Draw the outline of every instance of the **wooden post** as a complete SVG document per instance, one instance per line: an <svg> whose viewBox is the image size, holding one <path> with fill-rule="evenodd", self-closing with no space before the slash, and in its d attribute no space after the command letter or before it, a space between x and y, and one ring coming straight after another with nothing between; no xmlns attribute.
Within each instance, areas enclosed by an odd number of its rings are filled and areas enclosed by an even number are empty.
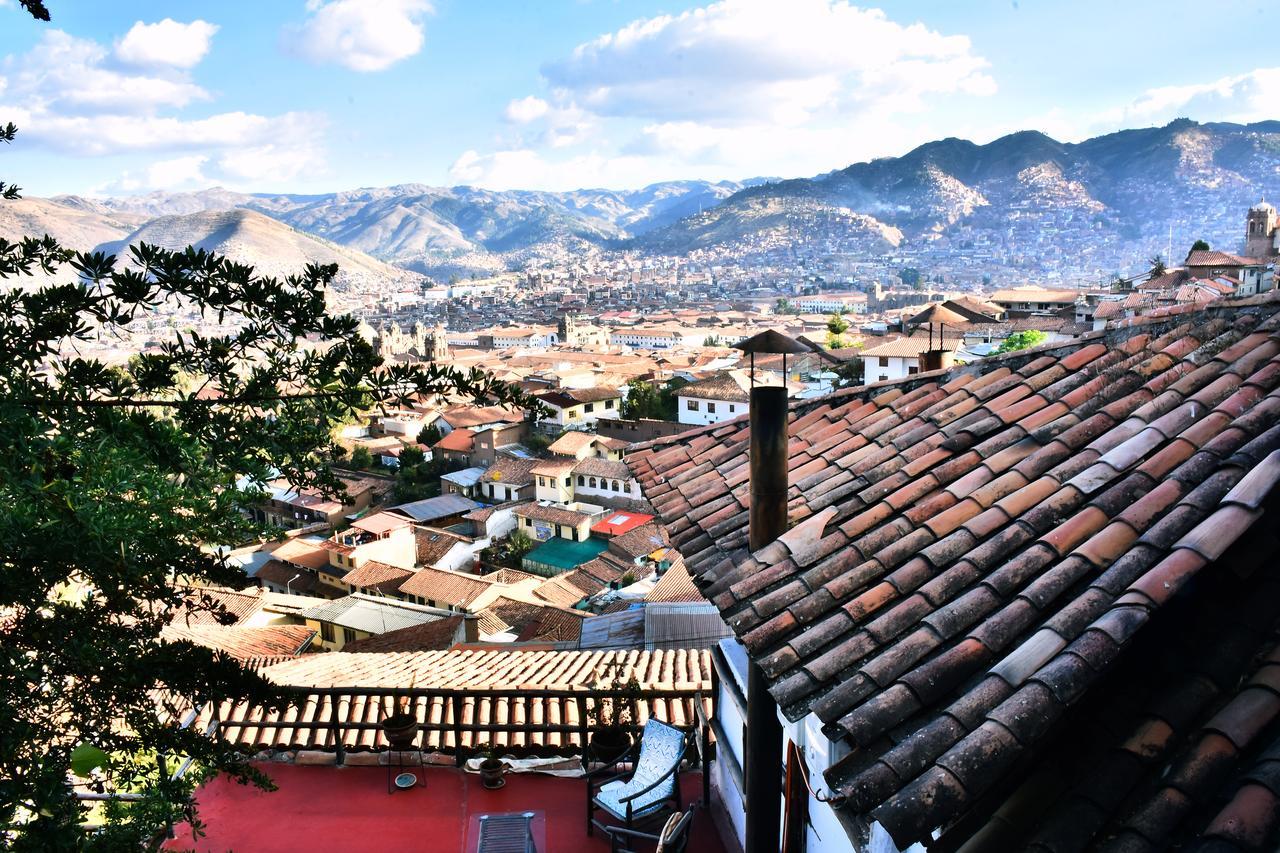
<svg viewBox="0 0 1280 853"><path fill-rule="evenodd" d="M331 693L329 697L330 705L330 731L335 750L335 761L337 766L345 765L345 747L343 733L339 718L339 698L337 694Z"/></svg>
<svg viewBox="0 0 1280 853"><path fill-rule="evenodd" d="M584 769L587 769L588 759L589 728L587 721L587 702L585 694L580 694L575 697L577 706L579 719L578 723L581 752L581 759Z"/></svg>
<svg viewBox="0 0 1280 853"><path fill-rule="evenodd" d="M455 766L460 767L464 766L466 759L462 742L462 721L463 697L455 692L450 698L450 704L452 716L452 728L455 744Z"/></svg>

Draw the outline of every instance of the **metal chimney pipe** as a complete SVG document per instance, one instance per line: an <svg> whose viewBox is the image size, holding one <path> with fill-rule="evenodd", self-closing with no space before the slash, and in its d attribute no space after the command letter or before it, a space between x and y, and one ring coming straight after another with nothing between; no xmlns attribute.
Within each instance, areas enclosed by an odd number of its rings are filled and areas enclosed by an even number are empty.
<svg viewBox="0 0 1280 853"><path fill-rule="evenodd" d="M787 507L789 479L788 460L787 389L782 386L755 385L751 388L749 408L750 438L750 481L749 549L755 551L772 542L786 531L788 518Z"/></svg>
<svg viewBox="0 0 1280 853"><path fill-rule="evenodd" d="M788 405L786 355L811 352L814 348L769 329L733 346L751 356L752 385L749 400L750 474L749 547L753 552L771 543L788 529ZM783 761L783 726L763 672L755 662L749 663L744 756L746 823L745 853L778 853L781 846L781 824ZM783 354L782 386L755 384L755 353Z"/></svg>
<svg viewBox="0 0 1280 853"><path fill-rule="evenodd" d="M745 754L746 780L746 835L745 853L777 853L780 848L783 757L783 731L776 702L768 690L766 679L758 664L749 664ZM750 395L750 503L749 548L755 551L774 541L787 530L788 453L787 391L785 386L753 386Z"/></svg>

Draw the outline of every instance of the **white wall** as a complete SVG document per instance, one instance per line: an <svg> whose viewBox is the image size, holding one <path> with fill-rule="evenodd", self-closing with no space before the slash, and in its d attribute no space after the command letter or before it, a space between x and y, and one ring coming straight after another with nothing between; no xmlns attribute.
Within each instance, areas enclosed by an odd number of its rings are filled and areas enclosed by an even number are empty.
<svg viewBox="0 0 1280 853"><path fill-rule="evenodd" d="M597 484L594 488L590 486L591 478L584 475L584 481L587 485L577 485L577 475L573 475L573 489L574 497L622 497L638 499L642 497L638 484L634 479L620 480L620 491L613 491L610 478L596 478Z"/></svg>
<svg viewBox="0 0 1280 853"><path fill-rule="evenodd" d="M723 422L740 416L748 412L748 403L734 403L721 400L708 400L703 398L689 397L684 397L677 394L678 412L678 422L686 424L705 425ZM689 401L697 402L697 411L689 410ZM710 410L711 405L715 408L714 412Z"/></svg>
<svg viewBox="0 0 1280 853"><path fill-rule="evenodd" d="M910 368L918 368L919 362L918 357L887 357L888 366L881 366L879 357L871 355L862 357L864 362L864 383L870 383L889 380L901 379L910 375Z"/></svg>
<svg viewBox="0 0 1280 853"><path fill-rule="evenodd" d="M914 845L900 852L885 830L877 824L872 826L868 845L862 849L853 843L831 807L811 794L808 803L809 823L806 829L806 852L811 853L926 853L921 845ZM830 793L823 773L847 752L844 746L830 741L822 731L821 721L811 713L793 724L779 713L783 728L783 754L785 762L788 740L803 749L809 786L815 792ZM720 648L730 660L731 673L721 673L720 694L717 698L717 714L725 737L716 744L719 753L731 752L745 772L743 735L746 725L733 698L728 694L727 679L733 679L745 697L747 676L738 669L745 666L745 651L732 639L721 641ZM741 846L745 840L746 820L742 797L724 761L716 761L712 769L712 784ZM783 802L780 798L778 805L781 814Z"/></svg>

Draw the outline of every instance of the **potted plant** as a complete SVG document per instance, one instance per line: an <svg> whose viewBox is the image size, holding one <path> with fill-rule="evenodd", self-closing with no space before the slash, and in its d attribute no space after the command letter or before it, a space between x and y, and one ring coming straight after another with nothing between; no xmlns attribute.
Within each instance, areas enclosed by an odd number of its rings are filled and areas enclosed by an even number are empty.
<svg viewBox="0 0 1280 853"><path fill-rule="evenodd" d="M412 702L412 697L405 697L395 708L395 712L384 718L380 725L384 735L388 742L390 749L397 751L404 751L411 748L417 736L419 725L416 714L411 712ZM416 679L416 672L409 684L409 691L413 689Z"/></svg>
<svg viewBox="0 0 1280 853"><path fill-rule="evenodd" d="M614 695L594 697L588 708L588 722L591 732L589 748L589 758L609 764L615 763L624 756L633 744L632 730L635 722L636 702L641 694L638 682L632 675L619 684L622 664L610 664L595 685L597 690L620 691Z"/></svg>
<svg viewBox="0 0 1280 853"><path fill-rule="evenodd" d="M503 776L506 766L504 762L497 758L494 750L491 744L486 743L479 746L477 750L482 759L478 765L480 772L482 784L486 789L494 790L503 787L505 783Z"/></svg>

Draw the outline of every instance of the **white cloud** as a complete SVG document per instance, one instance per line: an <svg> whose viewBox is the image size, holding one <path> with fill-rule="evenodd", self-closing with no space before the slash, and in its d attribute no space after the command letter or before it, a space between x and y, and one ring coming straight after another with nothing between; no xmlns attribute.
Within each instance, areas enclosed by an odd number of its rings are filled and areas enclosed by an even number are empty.
<svg viewBox="0 0 1280 853"><path fill-rule="evenodd" d="M504 116L510 123L524 124L547 115L549 108L547 101L533 95L510 101L504 111Z"/></svg>
<svg viewBox="0 0 1280 853"><path fill-rule="evenodd" d="M149 25L138 20L115 47L115 54L122 62L139 66L168 66L176 68L191 68L198 64L209 51L213 35L218 31L219 27L199 19L187 24L166 18L159 22Z"/></svg>
<svg viewBox="0 0 1280 853"><path fill-rule="evenodd" d="M543 67L548 83L569 93L576 103L599 114L665 121L760 122L799 124L824 112L853 113L881 104L901 109L921 109L925 96L943 94L991 95L996 86L985 70L988 62L973 53L969 39L961 35L943 35L920 24L903 25L888 19L882 11L861 9L836 0L791 0L786 4L762 0L726 0L677 15L643 19L577 47L569 57Z"/></svg>
<svg viewBox="0 0 1280 853"><path fill-rule="evenodd" d="M423 18L433 10L428 0L308 0L306 7L309 17L303 24L287 29L284 35L286 45L296 53L316 63L336 63L358 72L380 71L419 52L424 44Z"/></svg>
<svg viewBox="0 0 1280 853"><path fill-rule="evenodd" d="M510 101L503 116L520 130L498 139L493 152L469 151L453 164L453 179L490 187L636 186L664 179L816 174L867 157L884 155L928 138L919 126L936 108L965 110L964 99L993 95L997 86L966 36L944 34L918 23L904 24L889 19L883 11L857 8L844 0L723 0L683 13L638 20L577 47L569 55L542 67L547 93ZM852 128L875 128L875 133L853 132Z"/></svg>
<svg viewBox="0 0 1280 853"><path fill-rule="evenodd" d="M1280 67L1269 67L1200 84L1161 87L1148 90L1128 104L1105 112L1098 117L1095 124L1100 127L1114 128L1165 123L1177 117L1188 117L1201 121L1226 121L1246 123L1276 118L1276 105L1280 100Z"/></svg>
<svg viewBox="0 0 1280 853"><path fill-rule="evenodd" d="M1 67L8 77L0 77L0 116L20 126L24 138L48 150L81 157L134 155L135 163L119 179L103 186L113 190L190 188L218 183L259 182L278 183L325 171L323 140L326 120L320 115L298 112L267 116L233 110L189 119L180 110L211 98L208 93L192 81L187 70L173 66L179 55L150 54L152 64L126 67L103 44L50 29L26 55L7 57ZM140 42L127 36L117 43L117 55L127 43L131 57L142 59Z"/></svg>
<svg viewBox="0 0 1280 853"><path fill-rule="evenodd" d="M203 174L203 166L210 159L204 155L192 155L188 156L154 162L147 170L147 184L152 187L164 189L172 189L191 186L207 186L210 180Z"/></svg>
<svg viewBox="0 0 1280 853"><path fill-rule="evenodd" d="M32 103L47 111L143 113L162 107L181 107L210 96L181 72L125 71L112 67L107 49L91 40L77 38L59 30L48 30L29 52L20 58L7 57L3 66L10 72L3 91L6 102Z"/></svg>

